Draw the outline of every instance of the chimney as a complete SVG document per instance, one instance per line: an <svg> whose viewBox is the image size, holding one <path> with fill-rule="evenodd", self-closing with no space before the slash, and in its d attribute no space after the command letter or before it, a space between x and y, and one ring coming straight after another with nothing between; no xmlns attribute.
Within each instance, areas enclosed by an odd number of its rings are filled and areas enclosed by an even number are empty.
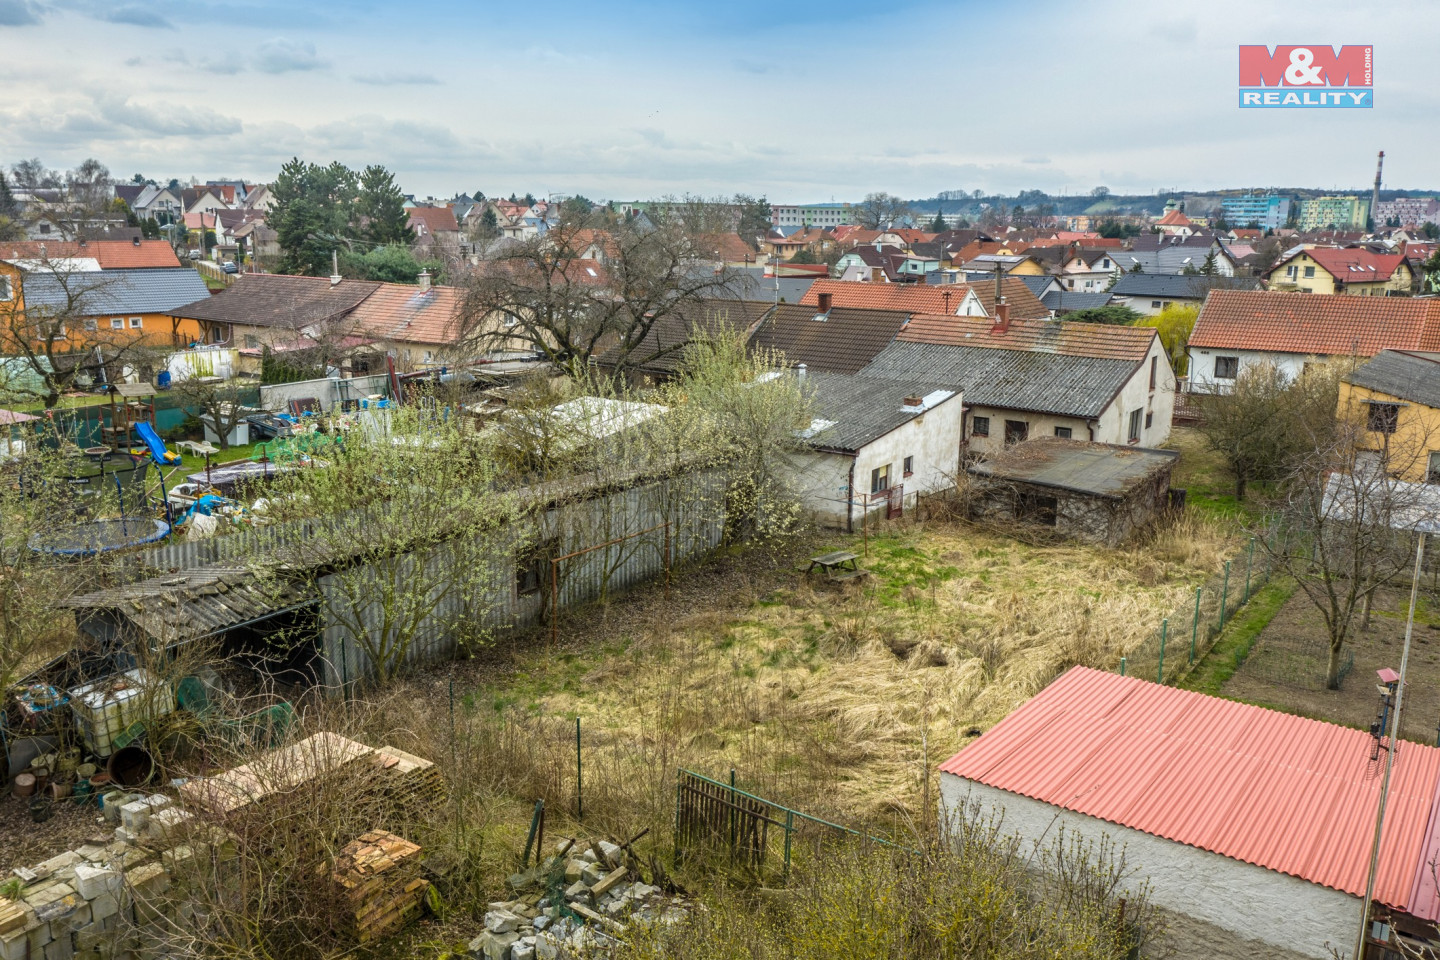
<svg viewBox="0 0 1440 960"><path fill-rule="evenodd" d="M87 242L86 238L82 237L78 239L78 246L83 249L83 248L87 247Z"/></svg>
<svg viewBox="0 0 1440 960"><path fill-rule="evenodd" d="M339 284L343 279L338 272L338 251L332 251L332 274L330 278L330 283L332 287Z"/></svg>
<svg viewBox="0 0 1440 960"><path fill-rule="evenodd" d="M132 238L132 242L134 247L139 248L142 242L140 237L136 237Z"/></svg>
<svg viewBox="0 0 1440 960"><path fill-rule="evenodd" d="M996 304L996 313L992 328L992 332L1003 334L1007 332L1010 320L1009 309L1009 305L1002 301Z"/></svg>
<svg viewBox="0 0 1440 960"><path fill-rule="evenodd" d="M827 314L831 309L833 298L833 294L829 292L821 292L818 294L819 306L819 312Z"/></svg>
<svg viewBox="0 0 1440 960"><path fill-rule="evenodd" d="M924 401L923 397L916 395L908 395L903 400L903 406L911 408L923 406Z"/></svg>
<svg viewBox="0 0 1440 960"><path fill-rule="evenodd" d="M428 269L422 271L418 277L418 284L421 292L428 292L431 288L431 276Z"/></svg>
<svg viewBox="0 0 1440 960"><path fill-rule="evenodd" d="M803 384L805 381L807 373L807 365L802 362L797 365L796 370L797 380Z"/></svg>

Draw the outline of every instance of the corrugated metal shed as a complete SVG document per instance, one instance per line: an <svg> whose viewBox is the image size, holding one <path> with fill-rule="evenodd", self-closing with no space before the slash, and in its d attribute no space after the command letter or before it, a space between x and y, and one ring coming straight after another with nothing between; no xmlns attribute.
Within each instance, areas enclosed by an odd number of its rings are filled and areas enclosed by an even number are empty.
<svg viewBox="0 0 1440 960"><path fill-rule="evenodd" d="M1074 667L940 767L947 773L1358 896L1364 894L1381 779L1370 759L1372 740L1365 732L1083 667ZM1440 916L1435 895L1417 886L1435 827L1432 818L1440 775L1440 749L1406 742L1396 755L1376 886L1376 900L1432 921Z"/></svg>
<svg viewBox="0 0 1440 960"><path fill-rule="evenodd" d="M314 600L316 595L288 583L261 579L243 567L212 567L191 570L69 599L62 605L80 611L110 611L123 620L128 621L145 635L168 644L212 635Z"/></svg>

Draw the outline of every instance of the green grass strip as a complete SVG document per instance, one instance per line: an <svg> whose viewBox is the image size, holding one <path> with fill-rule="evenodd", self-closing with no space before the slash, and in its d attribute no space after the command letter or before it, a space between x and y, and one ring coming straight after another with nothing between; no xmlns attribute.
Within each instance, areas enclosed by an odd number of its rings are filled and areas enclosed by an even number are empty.
<svg viewBox="0 0 1440 960"><path fill-rule="evenodd" d="M1229 623L1208 653L1179 684L1181 688L1216 696L1246 660L1256 639L1295 592L1297 585L1292 578L1278 575L1254 595Z"/></svg>

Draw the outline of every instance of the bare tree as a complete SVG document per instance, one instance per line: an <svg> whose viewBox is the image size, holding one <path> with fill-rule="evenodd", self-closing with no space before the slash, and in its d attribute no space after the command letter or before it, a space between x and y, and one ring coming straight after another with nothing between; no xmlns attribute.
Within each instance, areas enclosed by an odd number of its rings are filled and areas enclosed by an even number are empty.
<svg viewBox="0 0 1440 960"><path fill-rule="evenodd" d="M1209 446L1224 458L1234 479L1236 500L1244 500L1249 485L1253 482L1277 481L1284 475L1287 453L1295 439L1282 413L1286 407L1286 392L1292 383L1275 364L1259 363L1240 369L1231 392L1203 397L1204 416L1198 428Z"/></svg>
<svg viewBox="0 0 1440 960"><path fill-rule="evenodd" d="M220 448L224 450L229 449L229 437L248 412L241 402L244 392L235 382L222 381L215 378L191 375L179 380L174 387L174 393L186 407L197 411L199 418L217 434Z"/></svg>
<svg viewBox="0 0 1440 960"><path fill-rule="evenodd" d="M472 354L522 349L537 352L562 368L579 371L601 352L616 348L617 371L645 361L646 335L655 324L725 288L729 278L697 256L691 235L680 218L660 216L647 228L626 222L608 231L563 224L544 235L496 250L491 258L480 262L467 282L459 332ZM580 258L597 243L606 253L603 261Z"/></svg>
<svg viewBox="0 0 1440 960"><path fill-rule="evenodd" d="M867 229L888 229L911 213L907 202L887 192L875 192L866 195L863 201L854 208L854 215L858 224Z"/></svg>

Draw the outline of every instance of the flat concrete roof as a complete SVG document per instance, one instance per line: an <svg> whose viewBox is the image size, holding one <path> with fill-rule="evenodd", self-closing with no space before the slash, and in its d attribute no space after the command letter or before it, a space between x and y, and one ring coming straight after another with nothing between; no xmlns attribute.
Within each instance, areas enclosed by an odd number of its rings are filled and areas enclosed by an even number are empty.
<svg viewBox="0 0 1440 960"><path fill-rule="evenodd" d="M1033 484L1113 499L1119 499L1163 468L1173 465L1180 455L1177 451L1121 446L1057 438L1039 438L1017 444L997 456L971 466L969 472L978 476Z"/></svg>

